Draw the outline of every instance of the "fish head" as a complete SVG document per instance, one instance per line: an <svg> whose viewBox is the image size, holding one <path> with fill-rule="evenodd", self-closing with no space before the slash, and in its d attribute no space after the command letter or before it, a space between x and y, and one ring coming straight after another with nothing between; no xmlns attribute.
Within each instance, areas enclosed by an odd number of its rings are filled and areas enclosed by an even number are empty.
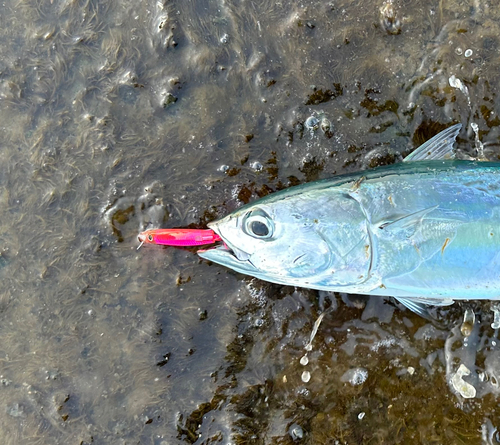
<svg viewBox="0 0 500 445"><path fill-rule="evenodd" d="M285 199L268 202L264 199L235 211L222 219L207 225L221 237L223 244L214 248L197 252L201 257L243 273L271 282L315 288L327 288L330 282L342 285L359 280L360 268L364 274L369 266L369 260L365 217L359 210L356 214L357 221L343 221L350 215L330 201L326 207L322 202L312 202L305 196L298 199ZM359 208L359 204L352 200L347 200L345 206ZM337 215L336 219L330 216Z"/></svg>

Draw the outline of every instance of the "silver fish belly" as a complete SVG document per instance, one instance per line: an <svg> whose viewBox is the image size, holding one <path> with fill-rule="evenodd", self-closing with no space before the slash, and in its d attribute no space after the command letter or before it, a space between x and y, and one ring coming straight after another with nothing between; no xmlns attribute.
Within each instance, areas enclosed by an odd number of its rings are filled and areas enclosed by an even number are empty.
<svg viewBox="0 0 500 445"><path fill-rule="evenodd" d="M273 194L239 209L224 218L208 225L223 238L225 246L200 252L200 256L245 274L276 283L326 290L396 297L413 310L420 312L420 303L442 305L451 304L454 299L494 299L500 297L500 163L446 160L453 151L453 142L461 126L455 125L437 135L414 152L403 163L298 186Z"/></svg>

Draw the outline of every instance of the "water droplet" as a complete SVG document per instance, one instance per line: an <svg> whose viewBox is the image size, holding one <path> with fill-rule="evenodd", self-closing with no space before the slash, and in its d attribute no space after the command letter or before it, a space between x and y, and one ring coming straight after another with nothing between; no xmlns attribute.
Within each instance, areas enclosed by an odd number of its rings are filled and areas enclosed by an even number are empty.
<svg viewBox="0 0 500 445"><path fill-rule="evenodd" d="M484 160L484 146L479 137L479 127L475 122L471 122L471 127L473 130L475 134L475 146L477 153L477 158L481 160Z"/></svg>
<svg viewBox="0 0 500 445"><path fill-rule="evenodd" d="M257 318L254 323L255 327L262 327L264 324L264 320L261 318Z"/></svg>
<svg viewBox="0 0 500 445"><path fill-rule="evenodd" d="M461 332L464 337L468 337L471 334L474 327L475 319L475 315L473 311L469 308L467 308L464 314L464 318L463 322L461 326Z"/></svg>
<svg viewBox="0 0 500 445"><path fill-rule="evenodd" d="M301 376L301 378L304 383L308 383L310 381L311 375L309 371L304 371Z"/></svg>
<svg viewBox="0 0 500 445"><path fill-rule="evenodd" d="M319 327L324 316L325 316L326 312L322 312L318 317L315 322L311 333L309 342L305 347L306 351L311 351L312 349L312 343L317 333Z"/></svg>

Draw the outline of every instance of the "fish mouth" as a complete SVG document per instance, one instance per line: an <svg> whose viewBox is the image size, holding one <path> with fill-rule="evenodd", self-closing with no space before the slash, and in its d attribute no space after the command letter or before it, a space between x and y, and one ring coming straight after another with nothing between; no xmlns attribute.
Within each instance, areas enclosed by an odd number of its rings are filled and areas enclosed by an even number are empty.
<svg viewBox="0 0 500 445"><path fill-rule="evenodd" d="M204 259L224 266L245 274L255 273L257 270L250 260L251 255L243 250L236 247L221 234L220 231L216 225L209 224L208 226L221 237L223 243L211 248L201 250L197 250L197 254Z"/></svg>

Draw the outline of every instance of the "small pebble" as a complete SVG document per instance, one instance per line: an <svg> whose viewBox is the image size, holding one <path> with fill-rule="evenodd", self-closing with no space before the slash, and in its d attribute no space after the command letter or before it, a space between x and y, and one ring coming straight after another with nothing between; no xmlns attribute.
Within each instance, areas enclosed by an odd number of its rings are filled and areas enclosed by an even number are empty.
<svg viewBox="0 0 500 445"><path fill-rule="evenodd" d="M381 18L380 17L382 27L386 30L387 33L393 35L397 35L401 33L401 22L397 16L396 12L391 0L388 0L383 6L380 10Z"/></svg>
<svg viewBox="0 0 500 445"><path fill-rule="evenodd" d="M473 53L474 52L470 49L467 49L464 54L466 58L471 57Z"/></svg>
<svg viewBox="0 0 500 445"><path fill-rule="evenodd" d="M330 131L331 127L331 123L330 122L327 118L324 117L321 119L320 126L322 130L322 131L326 133Z"/></svg>
<svg viewBox="0 0 500 445"><path fill-rule="evenodd" d="M199 319L201 321L206 320L208 316L208 314L207 310L204 310L198 309Z"/></svg>
<svg viewBox="0 0 500 445"><path fill-rule="evenodd" d="M169 93L167 93L164 98L162 102L162 104L163 108L167 108L170 105L174 103L178 100L173 94Z"/></svg>

